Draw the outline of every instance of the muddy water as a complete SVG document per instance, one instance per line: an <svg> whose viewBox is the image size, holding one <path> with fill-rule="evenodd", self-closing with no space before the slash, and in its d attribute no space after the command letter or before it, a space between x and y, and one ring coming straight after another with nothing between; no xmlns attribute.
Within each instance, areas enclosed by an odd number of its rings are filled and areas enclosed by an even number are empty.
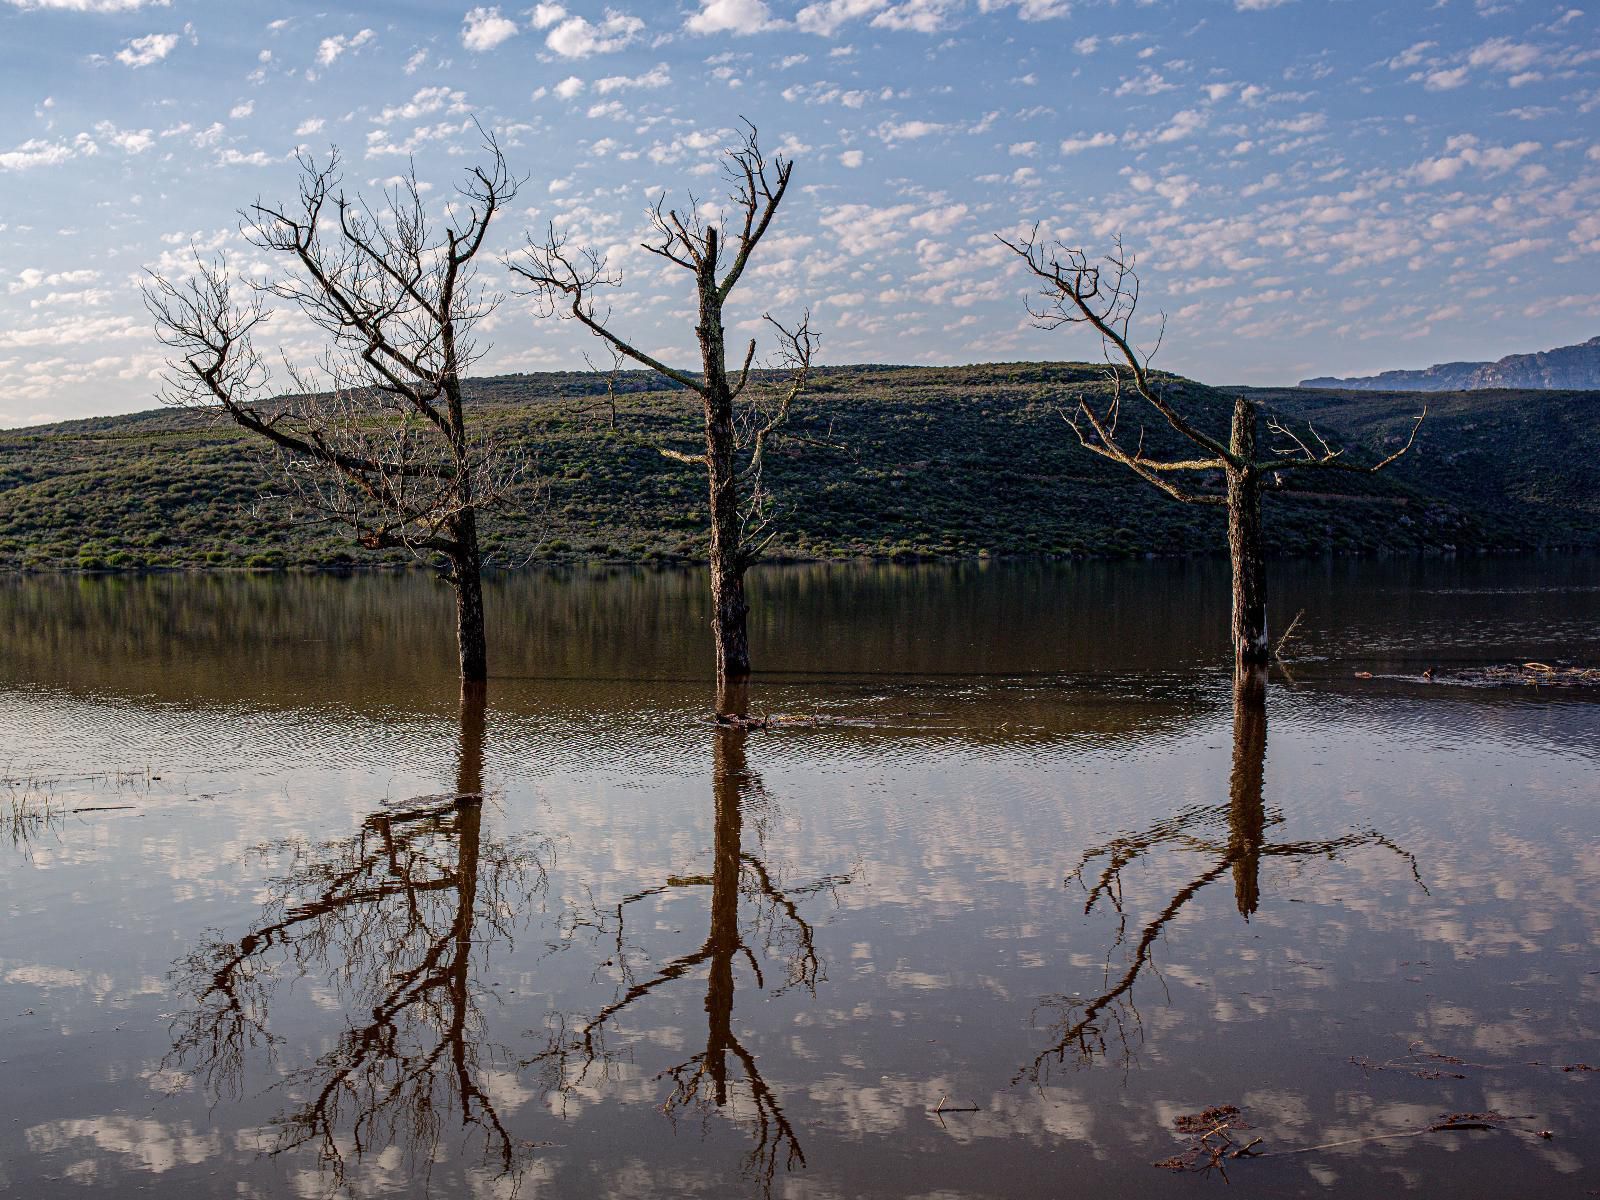
<svg viewBox="0 0 1600 1200"><path fill-rule="evenodd" d="M1276 622L1306 611L1263 713L1235 702L1226 674L1224 580L1215 565L773 568L756 580L754 709L778 716L767 731L710 727L703 602L694 576L630 572L508 577L491 590L495 659L486 706L461 705L451 676L448 594L423 577L0 581L0 1178L5 1196L1108 1196L1190 1195L1219 1181L1151 1166L1176 1156L1204 1166L1176 1117L1235 1104L1228 1136L1272 1157L1226 1160L1231 1188L1248 1196L1585 1195L1600 1165L1600 1005L1600 711L1593 692L1455 687L1452 674L1503 661L1600 663L1600 561L1562 560L1284 565L1274 568ZM1460 1113L1499 1114L1477 1129L1414 1133Z"/></svg>

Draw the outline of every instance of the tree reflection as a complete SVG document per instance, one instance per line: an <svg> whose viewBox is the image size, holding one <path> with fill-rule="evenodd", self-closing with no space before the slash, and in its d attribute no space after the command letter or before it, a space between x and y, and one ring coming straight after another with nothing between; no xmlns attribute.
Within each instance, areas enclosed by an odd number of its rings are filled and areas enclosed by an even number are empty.
<svg viewBox="0 0 1600 1200"><path fill-rule="evenodd" d="M814 927L800 909L807 898L850 882L850 875L831 875L799 887L785 887L762 856L773 810L772 799L747 761L747 694L735 683L719 693L718 724L713 733L712 793L714 817L711 874L667 877L664 883L629 894L611 907L594 907L581 923L611 952L607 962L620 976L615 999L589 1015L559 1015L551 1020L544 1049L527 1062L544 1066L547 1088L569 1095L609 1078L628 1050L610 1045L610 1035L633 1005L682 980L704 978L706 1031L703 1049L654 1076L671 1084L662 1108L671 1117L695 1111L704 1119L722 1110L745 1128L753 1144L742 1166L768 1194L780 1165L789 1171L806 1165L799 1136L784 1110L779 1092L764 1078L755 1055L734 1028L736 983L742 963L758 988L777 995L799 986L814 994L817 983L826 977L816 946ZM646 952L630 939L629 913L640 901L693 889L708 889L708 932L700 946L649 969ZM747 843L747 819L755 834L755 847Z"/></svg>
<svg viewBox="0 0 1600 1200"><path fill-rule="evenodd" d="M283 842L262 849L289 857L289 868L270 882L261 921L236 941L219 938L192 951L175 969L181 992L194 1002L175 1019L171 1062L191 1070L214 1096L241 1098L253 1052L274 1065L285 1038L272 1030L271 1010L281 985L300 976L329 981L350 1021L329 1049L307 1066L287 1072L279 1085L295 1097L294 1105L274 1119L268 1148L271 1153L312 1148L337 1189L344 1184L347 1163L395 1146L404 1147L411 1169L425 1173L444 1155L447 1123L459 1116L465 1142L480 1141L484 1160L503 1175L519 1173L526 1156L503 1122L490 1084L494 1071L509 1070L510 1053L486 1041L480 1003L485 993L476 976L491 946L510 940L514 926L545 887L548 847L483 838L482 767L485 715L483 686L463 687L456 791L373 812L353 837L323 843Z"/></svg>
<svg viewBox="0 0 1600 1200"><path fill-rule="evenodd" d="M1237 911L1247 922L1261 902L1259 879L1264 859L1336 858L1347 850L1379 846L1404 859L1421 887L1416 859L1385 835L1370 828L1323 840L1273 842L1266 833L1286 820L1282 812L1264 805L1263 789L1267 728L1265 669L1247 669L1236 674L1233 697L1233 753L1228 804L1191 806L1137 833L1123 835L1085 852L1067 879L1086 888L1085 914L1107 904L1117 913L1117 929L1107 961L1106 991L1094 998L1055 996L1041 1006L1058 1014L1051 1027L1052 1043L1017 1075L1038 1081L1051 1063L1064 1063L1070 1054L1080 1066L1104 1057L1114 1040L1128 1061L1142 1026L1132 993L1141 974L1151 965L1155 945L1167 927L1197 893L1226 875L1232 878ZM1180 888L1154 917L1133 934L1123 902L1123 872L1128 866L1158 850L1194 854L1207 866ZM1111 956L1126 945L1126 965L1118 976L1110 966Z"/></svg>

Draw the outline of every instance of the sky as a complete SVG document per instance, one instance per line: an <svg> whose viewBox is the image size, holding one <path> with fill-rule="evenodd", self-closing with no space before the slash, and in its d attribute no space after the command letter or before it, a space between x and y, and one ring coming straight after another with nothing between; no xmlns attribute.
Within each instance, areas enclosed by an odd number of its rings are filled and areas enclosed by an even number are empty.
<svg viewBox="0 0 1600 1200"><path fill-rule="evenodd" d="M688 275L637 248L654 198L720 200L719 157L745 118L795 163L793 187L730 306L730 332L757 332L764 312L790 320L809 305L822 340L819 362L941 363L1098 358L1099 346L1085 331L1031 328L1020 266L995 237L1031 227L1098 255L1119 235L1137 257L1143 288L1134 339L1147 347L1167 319L1156 365L1214 384L1269 384L1527 352L1600 334L1600 42L1593 13L1543 0L684 0L481 5L393 2L328 8L284 0L0 0L0 426L154 408L164 359L139 295L147 270L181 274L199 253L226 253L235 272L259 281L284 268L240 238L238 209L296 195L296 152L342 154L346 189L377 198L412 163L431 204L445 206L464 171L484 159L479 124L497 134L523 187L491 231L484 283L506 288L500 257L551 225L606 254L623 279L611 300L617 329L673 363L695 364ZM594 340L510 294L486 325L480 373L583 368ZM262 347L304 362L318 347L306 322L284 313L261 336Z"/></svg>

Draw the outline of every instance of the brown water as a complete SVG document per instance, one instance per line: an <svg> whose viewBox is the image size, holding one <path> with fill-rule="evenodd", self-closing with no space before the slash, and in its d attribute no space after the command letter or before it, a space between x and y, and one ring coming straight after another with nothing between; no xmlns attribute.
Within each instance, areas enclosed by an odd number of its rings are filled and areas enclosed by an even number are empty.
<svg viewBox="0 0 1600 1200"><path fill-rule="evenodd" d="M420 577L0 581L0 814L46 813L0 825L0 1195L897 1197L1188 1196L1222 1182L1151 1166L1186 1149L1174 1117L1234 1103L1267 1153L1348 1141L1308 1153L1227 1163L1232 1191L1258 1196L1584 1196L1600 1185L1599 1075L1600 998L1600 712L1594 693L1473 688L1420 679L1513 659L1600 663L1600 560L1277 565L1274 609L1306 612L1291 681L1274 676L1265 716L1235 708L1226 678L1224 578L1216 565L772 568L755 581L756 709L789 716L765 732L710 727L705 608L695 576L626 571L501 579L491 595L496 657L486 713L457 704L445 590ZM1354 1142L1493 1110L1497 1128Z"/></svg>

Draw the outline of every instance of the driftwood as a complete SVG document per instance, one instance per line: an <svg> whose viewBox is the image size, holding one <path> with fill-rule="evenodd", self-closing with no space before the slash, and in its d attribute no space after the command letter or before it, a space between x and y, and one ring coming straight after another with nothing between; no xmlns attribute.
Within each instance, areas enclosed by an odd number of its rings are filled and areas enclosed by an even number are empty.
<svg viewBox="0 0 1600 1200"><path fill-rule="evenodd" d="M1256 1150L1264 1138L1235 1139L1235 1133L1252 1128L1235 1105L1223 1105L1175 1118L1174 1125L1177 1132L1194 1134L1189 1144L1177 1154L1152 1165L1170 1171L1210 1173L1213 1169L1227 1179L1226 1163L1242 1159L1287 1158L1321 1151L1445 1132L1491 1132L1506 1129L1513 1118L1494 1111L1448 1113L1421 1127L1361 1136L1277 1151ZM1548 1130L1540 1130L1535 1136L1548 1140L1554 1136Z"/></svg>

